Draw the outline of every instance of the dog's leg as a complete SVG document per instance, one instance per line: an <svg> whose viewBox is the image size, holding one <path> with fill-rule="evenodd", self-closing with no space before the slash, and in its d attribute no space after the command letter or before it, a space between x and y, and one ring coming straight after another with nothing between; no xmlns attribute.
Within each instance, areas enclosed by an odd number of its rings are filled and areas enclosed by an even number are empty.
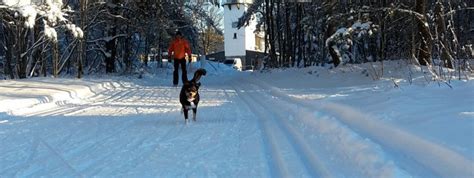
<svg viewBox="0 0 474 178"><path fill-rule="evenodd" d="M184 118L185 116L185 121L187 121L188 117L188 109L187 108L183 108Z"/></svg>
<svg viewBox="0 0 474 178"><path fill-rule="evenodd" d="M197 109L197 107L196 107L192 109L193 113L193 121L196 121Z"/></svg>
<svg viewBox="0 0 474 178"><path fill-rule="evenodd" d="M197 109L197 107L199 103L199 96L196 98L198 99L193 102L192 103L194 107L192 108L193 114L193 121L196 121Z"/></svg>

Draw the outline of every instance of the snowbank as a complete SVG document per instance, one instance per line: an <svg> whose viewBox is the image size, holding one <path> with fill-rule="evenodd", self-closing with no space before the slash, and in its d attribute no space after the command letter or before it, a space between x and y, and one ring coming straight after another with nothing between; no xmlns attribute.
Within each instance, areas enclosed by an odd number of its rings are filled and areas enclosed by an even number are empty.
<svg viewBox="0 0 474 178"><path fill-rule="evenodd" d="M0 81L0 90L2 91L0 94L0 112L4 112L15 115L34 109L39 110L52 107L66 103L80 102L82 99L90 97L107 89L112 87L117 84L113 82L109 82L101 81L97 82L72 79L59 79L37 78L32 79L20 80L6 80Z"/></svg>

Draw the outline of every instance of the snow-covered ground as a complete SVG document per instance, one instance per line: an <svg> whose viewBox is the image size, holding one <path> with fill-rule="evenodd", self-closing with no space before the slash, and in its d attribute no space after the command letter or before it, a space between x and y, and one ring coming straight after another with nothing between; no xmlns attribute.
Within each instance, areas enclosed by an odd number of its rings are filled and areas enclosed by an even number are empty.
<svg viewBox="0 0 474 178"><path fill-rule="evenodd" d="M384 78L373 81L374 71L380 70L363 69L361 65L343 66L333 69L318 67L299 69L276 70L269 72L236 72L221 64L209 63L205 65L209 74L201 79L201 102L198 108L197 122L184 123L178 99L180 89L171 87L171 73L169 69L147 70L142 78L117 76L67 79L36 78L24 80L0 80L0 172L0 177L46 176L51 177L65 176L152 177L474 177L474 82L470 80L453 80L448 84L427 81L417 67L404 67L396 61L384 65Z"/></svg>

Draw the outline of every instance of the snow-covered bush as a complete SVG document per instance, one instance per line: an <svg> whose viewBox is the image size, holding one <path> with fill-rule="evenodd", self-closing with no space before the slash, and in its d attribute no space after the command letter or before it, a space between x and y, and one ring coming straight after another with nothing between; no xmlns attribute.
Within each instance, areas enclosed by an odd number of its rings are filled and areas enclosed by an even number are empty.
<svg viewBox="0 0 474 178"><path fill-rule="evenodd" d="M364 23L357 21L348 28L344 27L340 28L332 35L326 40L326 46L333 49L336 53L342 64L349 63L358 63L362 62L373 61L375 56L368 54L367 55L368 51L374 51L377 49L369 49L369 39L373 38L375 33L378 27L369 21Z"/></svg>
<svg viewBox="0 0 474 178"><path fill-rule="evenodd" d="M339 28L337 31L326 40L326 45L328 48L332 48L336 53L338 57L341 61L343 64L349 62L351 59L350 52L350 48L352 45L351 34L350 34L348 29L346 28Z"/></svg>

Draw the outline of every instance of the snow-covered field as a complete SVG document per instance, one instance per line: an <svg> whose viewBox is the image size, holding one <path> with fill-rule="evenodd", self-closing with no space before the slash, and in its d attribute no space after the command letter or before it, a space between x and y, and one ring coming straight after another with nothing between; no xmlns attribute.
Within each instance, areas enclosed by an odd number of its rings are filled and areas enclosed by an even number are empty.
<svg viewBox="0 0 474 178"><path fill-rule="evenodd" d="M374 71L362 69L360 65L344 66L333 69L317 67L266 72L236 72L223 66L212 63L207 64L208 75L202 78L201 102L198 108L197 122L184 123L178 99L180 89L171 87L171 72L167 70L149 70L141 78L117 76L69 79L36 78L24 80L0 80L0 177L12 177L39 176L56 177L60 176L155 177L474 177L474 82L470 80L452 80L448 85L436 82L428 82L416 67L411 67L412 74L395 61L384 65L384 78L373 81Z"/></svg>

